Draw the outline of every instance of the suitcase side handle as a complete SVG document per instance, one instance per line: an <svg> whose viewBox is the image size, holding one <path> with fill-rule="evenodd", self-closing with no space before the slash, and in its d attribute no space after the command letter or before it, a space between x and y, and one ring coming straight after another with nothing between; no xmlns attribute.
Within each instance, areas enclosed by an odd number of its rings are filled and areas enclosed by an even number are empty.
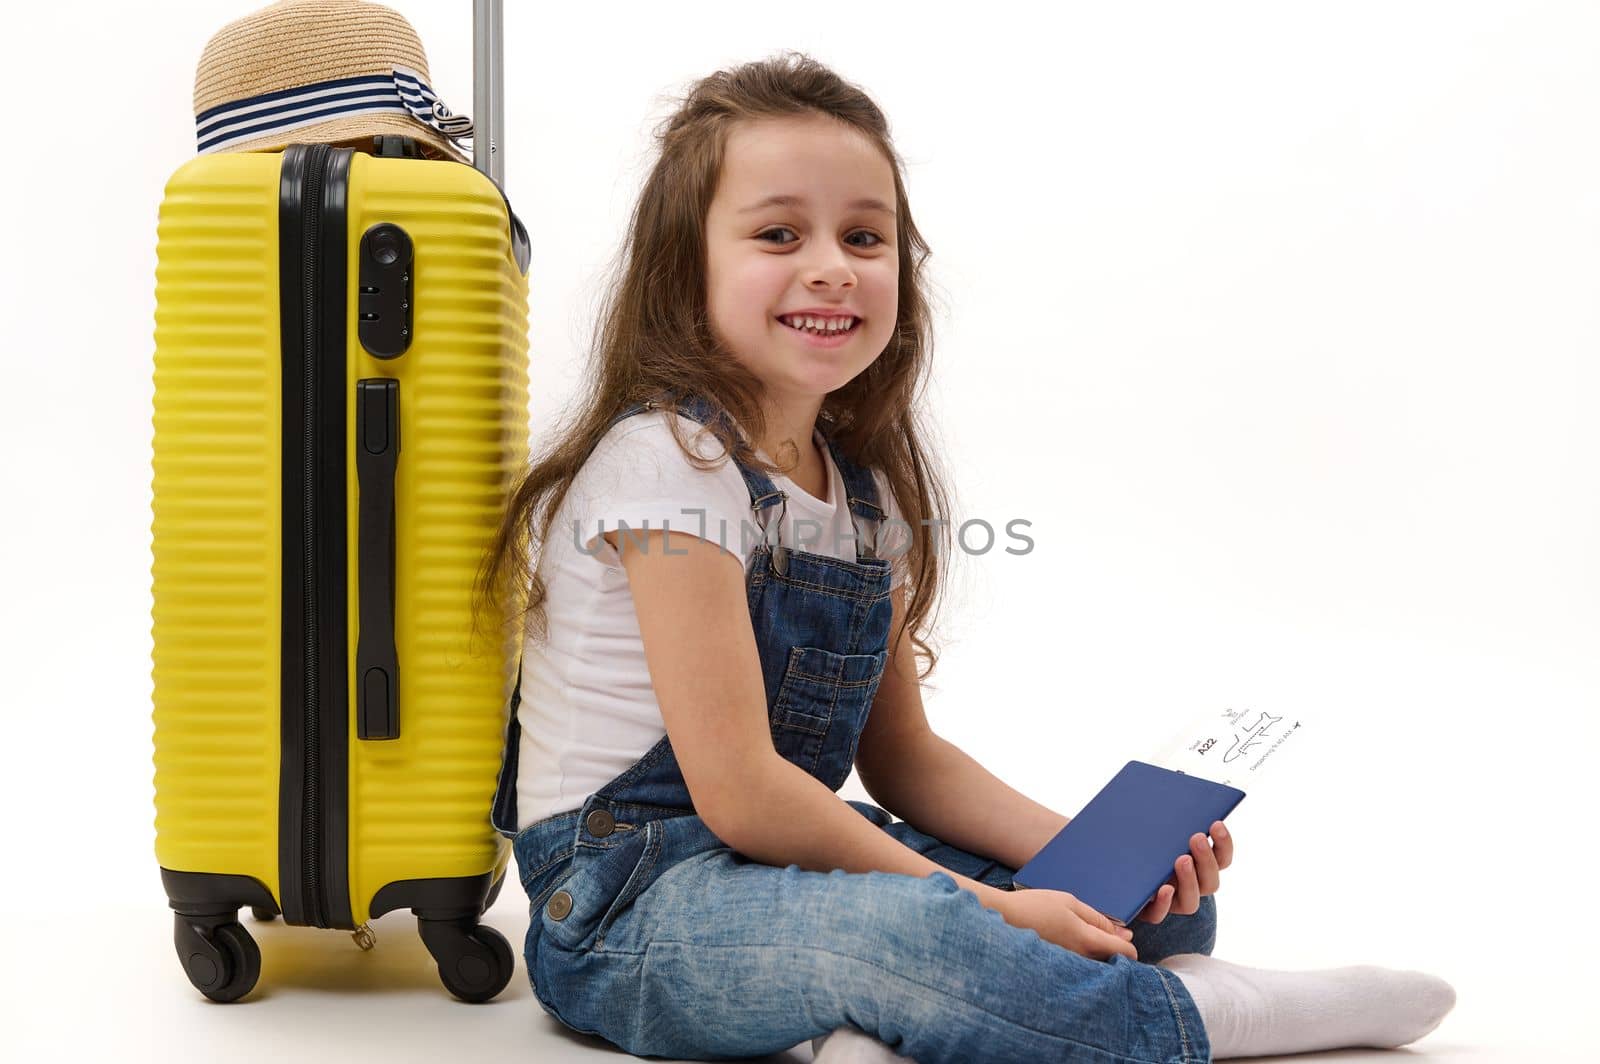
<svg viewBox="0 0 1600 1064"><path fill-rule="evenodd" d="M359 629L356 659L358 739L365 740L396 739L399 734L398 663L394 639L395 549L396 524L395 483L400 448L399 381L381 378L358 380L356 399L356 446L359 505L358 579Z"/></svg>

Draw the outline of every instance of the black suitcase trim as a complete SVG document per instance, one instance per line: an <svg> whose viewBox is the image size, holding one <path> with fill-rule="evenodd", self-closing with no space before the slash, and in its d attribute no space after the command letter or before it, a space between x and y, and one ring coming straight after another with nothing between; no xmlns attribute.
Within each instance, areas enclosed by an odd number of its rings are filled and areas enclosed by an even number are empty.
<svg viewBox="0 0 1600 1064"><path fill-rule="evenodd" d="M392 911L409 908L420 917L453 918L486 912L497 898L505 878L504 870L498 877L491 871L474 876L393 881L380 888L371 901L370 914L373 919Z"/></svg>
<svg viewBox="0 0 1600 1064"><path fill-rule="evenodd" d="M280 308L283 410L281 736L279 847L281 906L286 923L352 929L348 879L348 747L349 737L347 615L346 415L347 199L351 151L319 144L291 146L284 151L280 181Z"/></svg>
<svg viewBox="0 0 1600 1064"><path fill-rule="evenodd" d="M236 916L241 905L276 913L278 906L266 884L251 876L232 874L186 872L160 867L160 873L164 890L169 900L169 907L177 912L190 915L223 915Z"/></svg>

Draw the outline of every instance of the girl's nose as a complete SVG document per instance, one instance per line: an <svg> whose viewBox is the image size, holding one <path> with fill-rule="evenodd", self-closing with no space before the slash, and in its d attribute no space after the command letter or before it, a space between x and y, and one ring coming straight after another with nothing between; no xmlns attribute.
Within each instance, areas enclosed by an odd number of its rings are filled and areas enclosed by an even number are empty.
<svg viewBox="0 0 1600 1064"><path fill-rule="evenodd" d="M834 253L817 260L806 267L806 283L809 288L824 289L832 287L851 288L856 282L855 273L842 254Z"/></svg>
<svg viewBox="0 0 1600 1064"><path fill-rule="evenodd" d="M825 289L833 287L837 287L846 289L854 287L856 278L853 272L844 268L819 271L813 271L811 278L808 282L808 287L815 289Z"/></svg>

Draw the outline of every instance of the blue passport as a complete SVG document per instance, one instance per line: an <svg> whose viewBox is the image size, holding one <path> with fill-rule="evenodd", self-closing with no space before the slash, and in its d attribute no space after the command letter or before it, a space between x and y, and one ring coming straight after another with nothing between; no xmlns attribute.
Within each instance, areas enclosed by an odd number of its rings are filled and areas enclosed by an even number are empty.
<svg viewBox="0 0 1600 1064"><path fill-rule="evenodd" d="M1138 761L1129 761L1069 823L1012 877L1016 886L1066 891L1121 925L1130 923L1174 872L1174 861L1189 850L1188 839L1197 832L1208 834L1211 823L1225 818L1245 796L1245 792L1228 785Z"/></svg>

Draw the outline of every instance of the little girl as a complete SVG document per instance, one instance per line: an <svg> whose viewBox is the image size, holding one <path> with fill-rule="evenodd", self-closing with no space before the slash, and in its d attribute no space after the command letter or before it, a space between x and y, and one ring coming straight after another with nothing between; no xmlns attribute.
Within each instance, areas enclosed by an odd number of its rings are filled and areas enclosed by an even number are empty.
<svg viewBox="0 0 1600 1064"><path fill-rule="evenodd" d="M950 547L944 489L920 427L916 393L929 368L929 319L921 269L928 250L914 225L885 117L865 94L813 60L793 55L719 72L698 82L659 133L660 155L642 191L597 338L597 366L579 411L519 487L484 573L488 603L530 586L526 648L494 811L531 902L525 959L536 998L559 1021L640 1055L706 1059L767 1055L831 1033L819 1061L859 1052L922 1062L1177 1061L1411 1042L1435 1027L1455 1000L1449 985L1429 975L1364 967L1295 974L1246 968L1211 958L1219 871L1231 862L1234 844L1220 821L1198 835L1132 929L1120 928L1066 892L1012 889L1011 878L1069 819L1013 791L928 727L918 687L930 609ZM853 766L877 805L837 797Z"/></svg>

